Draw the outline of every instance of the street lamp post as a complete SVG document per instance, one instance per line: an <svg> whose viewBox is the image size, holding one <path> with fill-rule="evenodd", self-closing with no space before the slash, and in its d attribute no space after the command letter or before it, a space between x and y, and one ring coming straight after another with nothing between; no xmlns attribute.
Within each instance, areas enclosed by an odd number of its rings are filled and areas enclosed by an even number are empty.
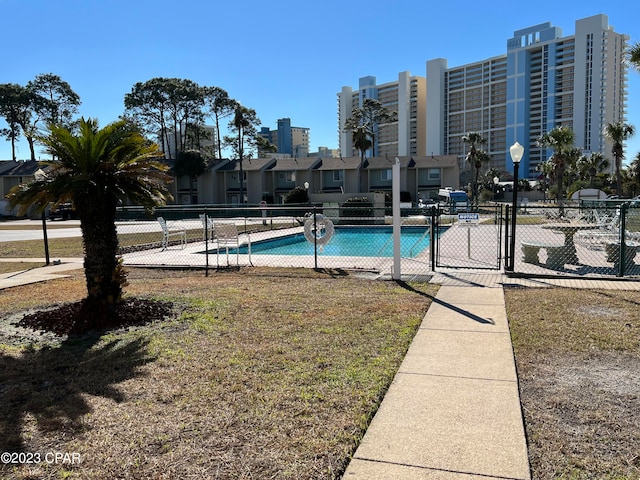
<svg viewBox="0 0 640 480"><path fill-rule="evenodd" d="M513 202L511 224L511 251L508 270L514 272L515 248L516 220L517 202L517 194L518 174L519 164L524 152L524 147L516 141L510 148L510 155L512 159L514 167L513 192Z"/></svg>
<svg viewBox="0 0 640 480"><path fill-rule="evenodd" d="M494 177L493 178L493 185L494 183L493 190L493 200L496 201L496 197L498 192L499 179L500 178L496 176Z"/></svg>
<svg viewBox="0 0 640 480"><path fill-rule="evenodd" d="M50 259L48 243L48 239L46 222L46 218L45 214L46 206L42 209L41 217L44 243L45 257L46 265L50 265ZM34 172L34 176L35 180L39 182L47 180L47 174L40 168Z"/></svg>

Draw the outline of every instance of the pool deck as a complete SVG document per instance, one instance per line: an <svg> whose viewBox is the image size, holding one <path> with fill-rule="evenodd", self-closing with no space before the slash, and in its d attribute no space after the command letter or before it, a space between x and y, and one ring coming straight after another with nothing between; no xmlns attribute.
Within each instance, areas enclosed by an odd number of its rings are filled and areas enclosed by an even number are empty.
<svg viewBox="0 0 640 480"><path fill-rule="evenodd" d="M189 243L184 247L178 244L170 245L167 249L157 248L123 254L124 265L135 266L196 267L205 268L207 260L206 251L215 252L215 242L207 242L200 241ZM249 255L245 253L231 253L227 256L226 251L222 250L219 256L214 253L208 253L209 268L232 266L256 266L302 268L316 268L314 255L299 256L259 254ZM377 271L381 274L391 274L393 266L393 257L331 256L322 254L320 246L319 251L317 268L337 268L355 270ZM252 243L303 233L303 226L252 233L250 238ZM423 273L428 269L429 255L429 248L412 259L403 258L403 268L407 268L414 273ZM246 236L241 233L240 238L246 245Z"/></svg>

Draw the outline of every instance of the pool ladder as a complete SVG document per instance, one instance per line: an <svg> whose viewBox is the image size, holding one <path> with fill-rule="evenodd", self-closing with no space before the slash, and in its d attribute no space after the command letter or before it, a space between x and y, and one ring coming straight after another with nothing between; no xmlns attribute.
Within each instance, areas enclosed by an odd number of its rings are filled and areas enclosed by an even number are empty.
<svg viewBox="0 0 640 480"><path fill-rule="evenodd" d="M409 258L413 258L414 254L413 255L414 248L424 240L425 236L429 234L430 232L430 227L427 227L425 231L419 239L414 243L409 252Z"/></svg>

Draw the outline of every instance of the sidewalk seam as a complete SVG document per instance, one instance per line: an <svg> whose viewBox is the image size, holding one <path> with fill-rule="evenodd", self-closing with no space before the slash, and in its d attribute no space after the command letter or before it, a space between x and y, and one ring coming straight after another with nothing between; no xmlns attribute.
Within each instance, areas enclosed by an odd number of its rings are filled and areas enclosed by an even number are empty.
<svg viewBox="0 0 640 480"><path fill-rule="evenodd" d="M357 460L381 464L393 465L403 467L416 468L416 469L450 473L475 477L482 477L490 479L509 480L529 480L523 477L516 477L484 474L475 472L469 472L425 466L413 464L374 459L365 457L360 457L354 456L352 460Z"/></svg>
<svg viewBox="0 0 640 480"><path fill-rule="evenodd" d="M466 380L489 381L489 382L518 384L518 380L497 379L493 378L481 377L474 377L454 375L433 374L429 373L423 373L402 371L398 371L397 374L422 376L426 377L443 378Z"/></svg>

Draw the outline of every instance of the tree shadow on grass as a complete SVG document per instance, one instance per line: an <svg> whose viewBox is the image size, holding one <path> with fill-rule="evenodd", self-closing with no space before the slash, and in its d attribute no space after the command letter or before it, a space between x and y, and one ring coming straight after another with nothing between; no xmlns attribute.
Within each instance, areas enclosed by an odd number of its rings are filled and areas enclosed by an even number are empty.
<svg viewBox="0 0 640 480"><path fill-rule="evenodd" d="M22 435L26 415L31 415L35 418L38 429L43 433L63 431L67 434L82 429L82 417L93 410L82 394L106 397L120 403L126 397L118 388L118 383L143 375L140 368L156 359L147 352L148 341L141 339L130 341L116 340L98 346L100 337L96 335L89 338L64 340L59 347L27 350L18 356L0 354L0 451L15 452L25 451L26 447Z"/></svg>

